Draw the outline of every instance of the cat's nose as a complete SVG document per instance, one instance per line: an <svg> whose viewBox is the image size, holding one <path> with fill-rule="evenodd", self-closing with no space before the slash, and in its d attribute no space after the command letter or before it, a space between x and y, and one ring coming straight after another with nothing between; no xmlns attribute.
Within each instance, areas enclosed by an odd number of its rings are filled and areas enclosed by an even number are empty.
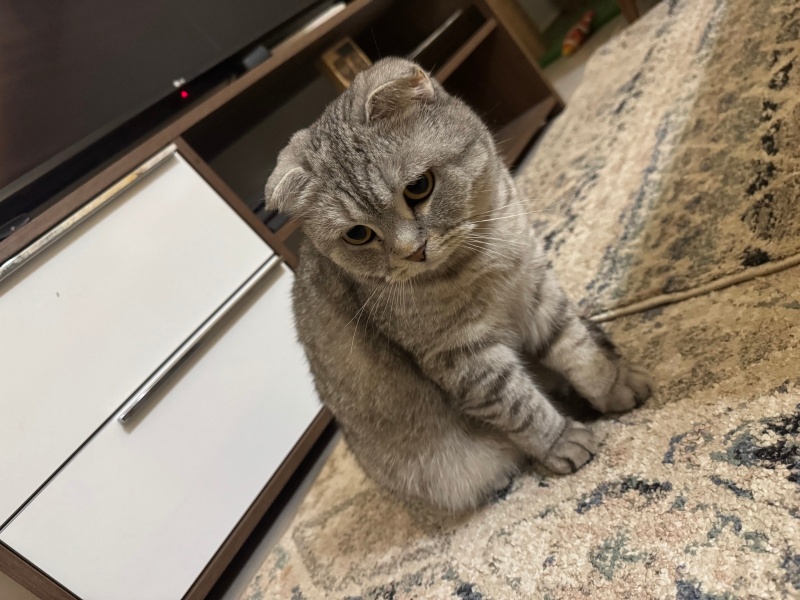
<svg viewBox="0 0 800 600"><path fill-rule="evenodd" d="M405 258L407 260L417 262L422 262L426 260L426 250L427 240L414 252Z"/></svg>

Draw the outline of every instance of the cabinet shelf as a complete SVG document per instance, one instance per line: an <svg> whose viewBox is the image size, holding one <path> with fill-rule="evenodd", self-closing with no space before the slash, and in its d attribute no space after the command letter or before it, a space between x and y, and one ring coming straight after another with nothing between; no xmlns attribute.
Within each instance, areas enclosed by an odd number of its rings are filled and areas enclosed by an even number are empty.
<svg viewBox="0 0 800 600"><path fill-rule="evenodd" d="M493 19L489 19L438 69L435 70L433 74L440 83L444 83L447 79L464 62L497 27L497 22Z"/></svg>
<svg viewBox="0 0 800 600"><path fill-rule="evenodd" d="M292 218L277 231L277 236L281 241L285 241L293 235L299 228L301 224L300 219L296 218Z"/></svg>

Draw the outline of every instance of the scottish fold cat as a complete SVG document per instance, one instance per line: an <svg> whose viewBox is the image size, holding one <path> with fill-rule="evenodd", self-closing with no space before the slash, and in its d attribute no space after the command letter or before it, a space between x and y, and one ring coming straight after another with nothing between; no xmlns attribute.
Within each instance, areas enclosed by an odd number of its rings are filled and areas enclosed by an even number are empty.
<svg viewBox="0 0 800 600"><path fill-rule="evenodd" d="M413 63L393 58L382 60L357 77L350 88L330 104L315 124L295 134L281 153L265 188L267 206L301 218L305 239L294 289L296 326L322 402L333 412L355 457L369 476L398 495L419 498L454 512L477 507L509 481L528 457L557 473L572 473L591 460L598 448L590 428L559 413L527 364L539 364L559 374L599 411L626 411L642 403L652 393L648 374L624 361L598 328L583 320L560 288L530 223L531 202L520 196L486 126L476 114Z"/></svg>

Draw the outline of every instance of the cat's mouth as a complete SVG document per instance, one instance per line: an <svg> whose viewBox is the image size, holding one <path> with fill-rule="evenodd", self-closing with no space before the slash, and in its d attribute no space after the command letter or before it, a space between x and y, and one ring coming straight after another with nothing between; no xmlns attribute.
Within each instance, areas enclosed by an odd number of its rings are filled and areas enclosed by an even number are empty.
<svg viewBox="0 0 800 600"><path fill-rule="evenodd" d="M474 226L472 223L462 223L439 234L432 231L427 241L426 256L424 261L415 261L401 260L396 262L385 276L386 282L399 283L410 280L420 275L432 273L449 263L463 246Z"/></svg>
<svg viewBox="0 0 800 600"><path fill-rule="evenodd" d="M385 277L387 282L396 283L401 283L412 279L422 274L434 271L440 267L447 260L442 260L442 257L437 255L439 253L432 253L429 248L426 260L421 262L409 262L399 264L390 270Z"/></svg>

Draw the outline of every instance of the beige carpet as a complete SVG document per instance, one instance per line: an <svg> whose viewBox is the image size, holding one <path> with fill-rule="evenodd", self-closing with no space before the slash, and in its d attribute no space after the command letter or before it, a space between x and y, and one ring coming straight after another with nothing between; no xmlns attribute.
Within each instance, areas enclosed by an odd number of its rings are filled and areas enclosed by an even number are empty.
<svg viewBox="0 0 800 600"><path fill-rule="evenodd" d="M800 64L795 66L800 18L796 0L726 0L666 1L595 54L587 66L584 80L563 116L543 140L535 163L519 178L523 188L543 212L538 219L566 288L593 315L659 296L675 295L754 269L763 271L781 259L795 260L800 248L800 212L796 207L800 178L797 159L800 146Z"/></svg>
<svg viewBox="0 0 800 600"><path fill-rule="evenodd" d="M793 71L800 44L800 3L777 0L666 0L596 54L572 103L544 138L535 158L517 178L543 212L537 224L549 241L553 263L573 297L600 319L624 353L650 367L659 383L658 395L641 410L594 424L603 447L596 460L575 475L561 478L534 471L519 476L505 496L471 516L456 519L390 498L364 477L343 443L336 448L289 529L241 597L245 600L385 599L544 600L609 598L713 600L800 598L800 267L790 268L800 250L800 213L794 206L800 191L798 131L800 124L800 60Z"/></svg>

